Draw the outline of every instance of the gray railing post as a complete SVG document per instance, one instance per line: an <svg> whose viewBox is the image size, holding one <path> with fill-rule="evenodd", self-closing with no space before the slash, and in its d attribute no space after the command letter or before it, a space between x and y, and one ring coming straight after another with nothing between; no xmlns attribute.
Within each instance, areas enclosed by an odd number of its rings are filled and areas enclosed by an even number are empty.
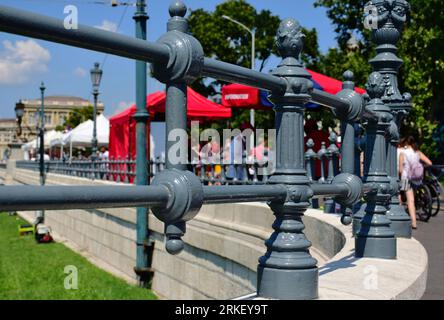
<svg viewBox="0 0 444 320"><path fill-rule="evenodd" d="M326 157L327 153L326 142L322 141L324 142L321 142L321 147L318 152L317 155L318 160L320 164L320 169L321 174L318 180L318 183L326 183L325 170Z"/></svg>
<svg viewBox="0 0 444 320"><path fill-rule="evenodd" d="M185 16L187 12L187 8L181 1L177 0L172 3L169 8L169 13L171 17L168 22L167 31L158 41L158 43L167 45L171 50L170 60L167 66L160 64L153 64L152 67L153 76L158 80L166 84L166 110L165 114L166 128L166 170L173 170L186 171L188 162L187 116L187 82L191 82L201 75L201 71L203 67L204 55L202 46L197 40L188 34L188 22ZM171 221L165 224L165 234L167 238L166 247L167 251L172 254L178 254L183 250L184 244L181 238L185 233L186 229L186 221L181 219L177 221Z"/></svg>
<svg viewBox="0 0 444 320"><path fill-rule="evenodd" d="M366 209L366 213L361 222L360 227L355 239L355 257L370 257L392 259L396 258L396 240L394 232L390 227L390 221L386 215L388 210L391 193L391 185L387 174L386 163L386 137L390 122L393 118L389 108L381 99L384 94L386 87L384 76L377 72L373 72L369 77L366 87L371 100L366 104L366 110L376 115L376 118L369 118L366 127L367 140L366 147L365 171L363 181L370 190L364 195L367 203Z"/></svg>
<svg viewBox="0 0 444 320"><path fill-rule="evenodd" d="M259 259L258 274L258 295L265 298L282 299L314 299L318 297L318 274L317 261L309 253L310 243L303 233L304 227L302 216L310 204L309 200L313 194L309 185L310 181L305 170L304 159L304 105L310 101L310 92L314 86L310 76L304 68L299 58L303 47L303 34L300 24L292 19L285 19L281 23L277 33L277 39L276 43L283 59L273 74L283 78L287 81L287 89L285 94L274 93L271 98L275 103L277 137L276 142L277 163L275 172L269 180L268 184L284 184L298 188L291 198L284 203L271 202L270 207L276 217L273 227L275 231L265 243L267 248L266 254Z"/></svg>
<svg viewBox="0 0 444 320"><path fill-rule="evenodd" d="M314 147L314 143L312 139L308 139L307 144L306 142L307 150L305 153L305 160L307 172L307 176L308 176L311 183L315 180L315 162L317 155L313 150L312 148Z"/></svg>
<svg viewBox="0 0 444 320"><path fill-rule="evenodd" d="M306 142L307 150L305 153L305 162L307 173L307 175L311 183L316 182L315 179L315 168L316 163L317 155L312 148L314 147L314 143L312 139L308 139L307 144ZM311 207L315 209L319 209L319 199L315 198L314 198L312 199L311 200Z"/></svg>
<svg viewBox="0 0 444 320"><path fill-rule="evenodd" d="M335 114L341 119L341 134L342 132L341 141L341 173L354 174L360 178L360 174L356 174L356 166L360 167L359 160L356 164L356 154L360 154L356 152L355 143L355 134L356 136L355 128L356 122L361 116L363 110L364 100L361 95L355 92L354 76L353 72L348 70L343 75L344 80L342 88L343 90L336 95L350 102L350 107L347 113L339 113ZM346 225L349 225L352 221L351 215L353 214L353 210L349 207L341 206L341 211L342 215L341 222Z"/></svg>
<svg viewBox="0 0 444 320"><path fill-rule="evenodd" d="M390 204L390 208L387 214L392 223L391 226L397 237L411 238L411 222L410 218L403 207L399 204L399 188L397 154L397 145L399 142L399 129L402 117L410 111L412 107L410 94L406 93L402 95L398 87L398 81L397 76L400 68L404 62L396 54L398 50L396 46L401 36L402 29L406 20L407 13L410 9L409 3L404 0L387 1L379 0L373 0L372 3L379 11L385 11L384 15L375 16L378 28L372 30L372 36L373 40L377 45L376 49L377 53L376 57L370 60L373 70L379 72L385 77L386 85L386 89L382 99L390 108L394 118L391 124L390 131L390 136L387 147L387 169L392 185L392 194Z"/></svg>
<svg viewBox="0 0 444 320"><path fill-rule="evenodd" d="M329 138L330 145L327 149L326 157L328 165L327 183L331 184L333 180L336 173L336 164L337 166L336 160L338 160L338 154L339 150L336 145L337 137L335 133L331 131ZM324 213L336 213L336 204L332 197L326 197L324 204Z"/></svg>

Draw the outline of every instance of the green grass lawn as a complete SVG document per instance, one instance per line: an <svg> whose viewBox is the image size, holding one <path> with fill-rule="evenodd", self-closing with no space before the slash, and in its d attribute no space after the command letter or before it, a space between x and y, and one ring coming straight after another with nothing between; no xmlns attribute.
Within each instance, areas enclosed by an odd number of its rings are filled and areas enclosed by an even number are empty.
<svg viewBox="0 0 444 320"><path fill-rule="evenodd" d="M5 213L0 213L0 300L11 299L74 299L78 300L85 299L157 299L150 290L130 285L93 265L84 258L62 244L58 243L44 244L37 244L32 235L24 236L18 236L18 225L26 222L17 216L9 216ZM78 271L78 289L67 290L64 286L65 278L69 275L64 272L66 266L75 266Z"/></svg>

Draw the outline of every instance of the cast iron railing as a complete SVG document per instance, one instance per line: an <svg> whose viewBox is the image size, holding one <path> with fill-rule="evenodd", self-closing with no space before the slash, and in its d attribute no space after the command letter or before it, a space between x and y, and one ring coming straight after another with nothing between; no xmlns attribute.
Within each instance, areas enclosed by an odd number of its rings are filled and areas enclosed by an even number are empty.
<svg viewBox="0 0 444 320"><path fill-rule="evenodd" d="M202 159L197 163L188 164L188 170L194 172L205 185L258 184L266 184L271 174L273 169L269 168L266 161L259 162L243 156L241 163L230 163L226 161L214 163L210 160L206 161ZM81 160L55 160L45 161L45 172L86 178L90 179L129 183L134 183L136 175L136 159L123 159L119 157L116 159L112 158L104 160L85 159ZM311 182L330 183L335 175L340 172L340 160L336 134L332 132L328 142L322 142L322 146L318 153L312 151L313 144L311 139L307 144L308 149L305 155L308 175ZM165 161L159 158L149 161L150 179L165 169ZM35 161L28 161L22 160L16 162L16 168L39 171L39 163ZM316 177L315 170L316 166L321 168L320 175Z"/></svg>
<svg viewBox="0 0 444 320"><path fill-rule="evenodd" d="M353 205L364 196L365 204L354 219L359 228L355 236L355 257L396 258L396 233L391 229L390 210L394 208L398 187L396 181L396 160L392 153L398 137L399 115L411 108L409 94L401 95L397 87L397 72L403 61L396 57L396 46L409 6L405 0L373 0L371 4L384 14L372 18L378 24L372 31L377 46L377 55L371 62L375 71L369 77L366 100L355 92L351 72L344 73L344 89L336 96L314 89L312 80L300 60L304 39L301 26L293 19L284 19L278 28L276 44L283 61L270 75L205 57L199 41L187 33L186 6L178 0L169 7L170 17L166 33L155 43L145 41L81 25L74 30L64 28L63 21L6 7L0 5L0 30L152 63L152 76L166 84L166 155L180 144L182 150L187 150L187 139L178 139L177 132L187 133L187 85L200 77L210 77L230 82L236 82L270 91L270 99L275 103L276 121L276 169L265 185L203 186L199 178L187 169L188 157L185 151L178 155L179 159L166 158L166 169L155 175L150 186L59 186L55 187L19 186L3 186L0 195L0 210L28 210L147 206L165 224L166 250L175 255L185 247L182 238L186 230L186 222L194 218L203 204L216 204L240 202L267 201L276 218L274 232L266 242L267 252L259 258L257 292L260 297L280 299L313 299L318 297L318 273L317 262L309 253L311 243L305 238L302 217L314 197L330 197L342 206L342 222L350 224ZM327 183L313 183L307 174L305 162L303 129L305 106L311 101L331 109L342 124L341 173L334 176L334 168L325 178ZM364 124L366 135L363 184L357 174L355 151L356 121ZM408 227L408 216L403 212L402 220L399 215L395 220Z"/></svg>

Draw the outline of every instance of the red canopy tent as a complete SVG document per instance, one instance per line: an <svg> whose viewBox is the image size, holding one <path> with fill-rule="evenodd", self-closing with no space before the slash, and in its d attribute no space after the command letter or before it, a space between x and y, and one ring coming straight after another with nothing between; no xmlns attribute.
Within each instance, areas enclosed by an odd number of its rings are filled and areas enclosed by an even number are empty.
<svg viewBox="0 0 444 320"><path fill-rule="evenodd" d="M135 135L135 129L136 123L133 117L136 111L136 104L109 119L110 123L109 153L110 157L124 159L128 157L132 160L136 155L135 145L136 140ZM188 97L187 115L190 120L201 120L216 119L231 118L232 114L231 109L222 106L207 99L200 95L190 88L187 89ZM165 113L165 106L166 96L164 92L156 92L147 96L147 110L152 118L157 113ZM147 137L149 137L149 126L147 126ZM147 150L149 150L149 139L147 139Z"/></svg>
<svg viewBox="0 0 444 320"><path fill-rule="evenodd" d="M267 99L268 92L244 85L236 84L231 84L223 87L222 90L222 105L229 107L234 107L254 109L267 109L273 106L271 102ZM342 90L342 82L338 80L313 71L308 69L307 70L311 75L315 88L332 94L336 94ZM365 93L365 90L356 87L355 91L361 94ZM310 107L316 107L315 105Z"/></svg>

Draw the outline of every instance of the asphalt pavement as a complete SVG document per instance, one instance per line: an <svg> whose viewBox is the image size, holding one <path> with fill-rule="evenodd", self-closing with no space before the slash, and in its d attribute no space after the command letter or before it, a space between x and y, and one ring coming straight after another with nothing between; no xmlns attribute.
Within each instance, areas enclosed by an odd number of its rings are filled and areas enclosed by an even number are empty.
<svg viewBox="0 0 444 320"><path fill-rule="evenodd" d="M428 278L427 283L426 291L422 299L425 300L444 300L444 212L442 209L436 217L431 217L429 221L426 223L418 221L418 229L413 231L413 237L420 241L427 251L429 260Z"/></svg>

